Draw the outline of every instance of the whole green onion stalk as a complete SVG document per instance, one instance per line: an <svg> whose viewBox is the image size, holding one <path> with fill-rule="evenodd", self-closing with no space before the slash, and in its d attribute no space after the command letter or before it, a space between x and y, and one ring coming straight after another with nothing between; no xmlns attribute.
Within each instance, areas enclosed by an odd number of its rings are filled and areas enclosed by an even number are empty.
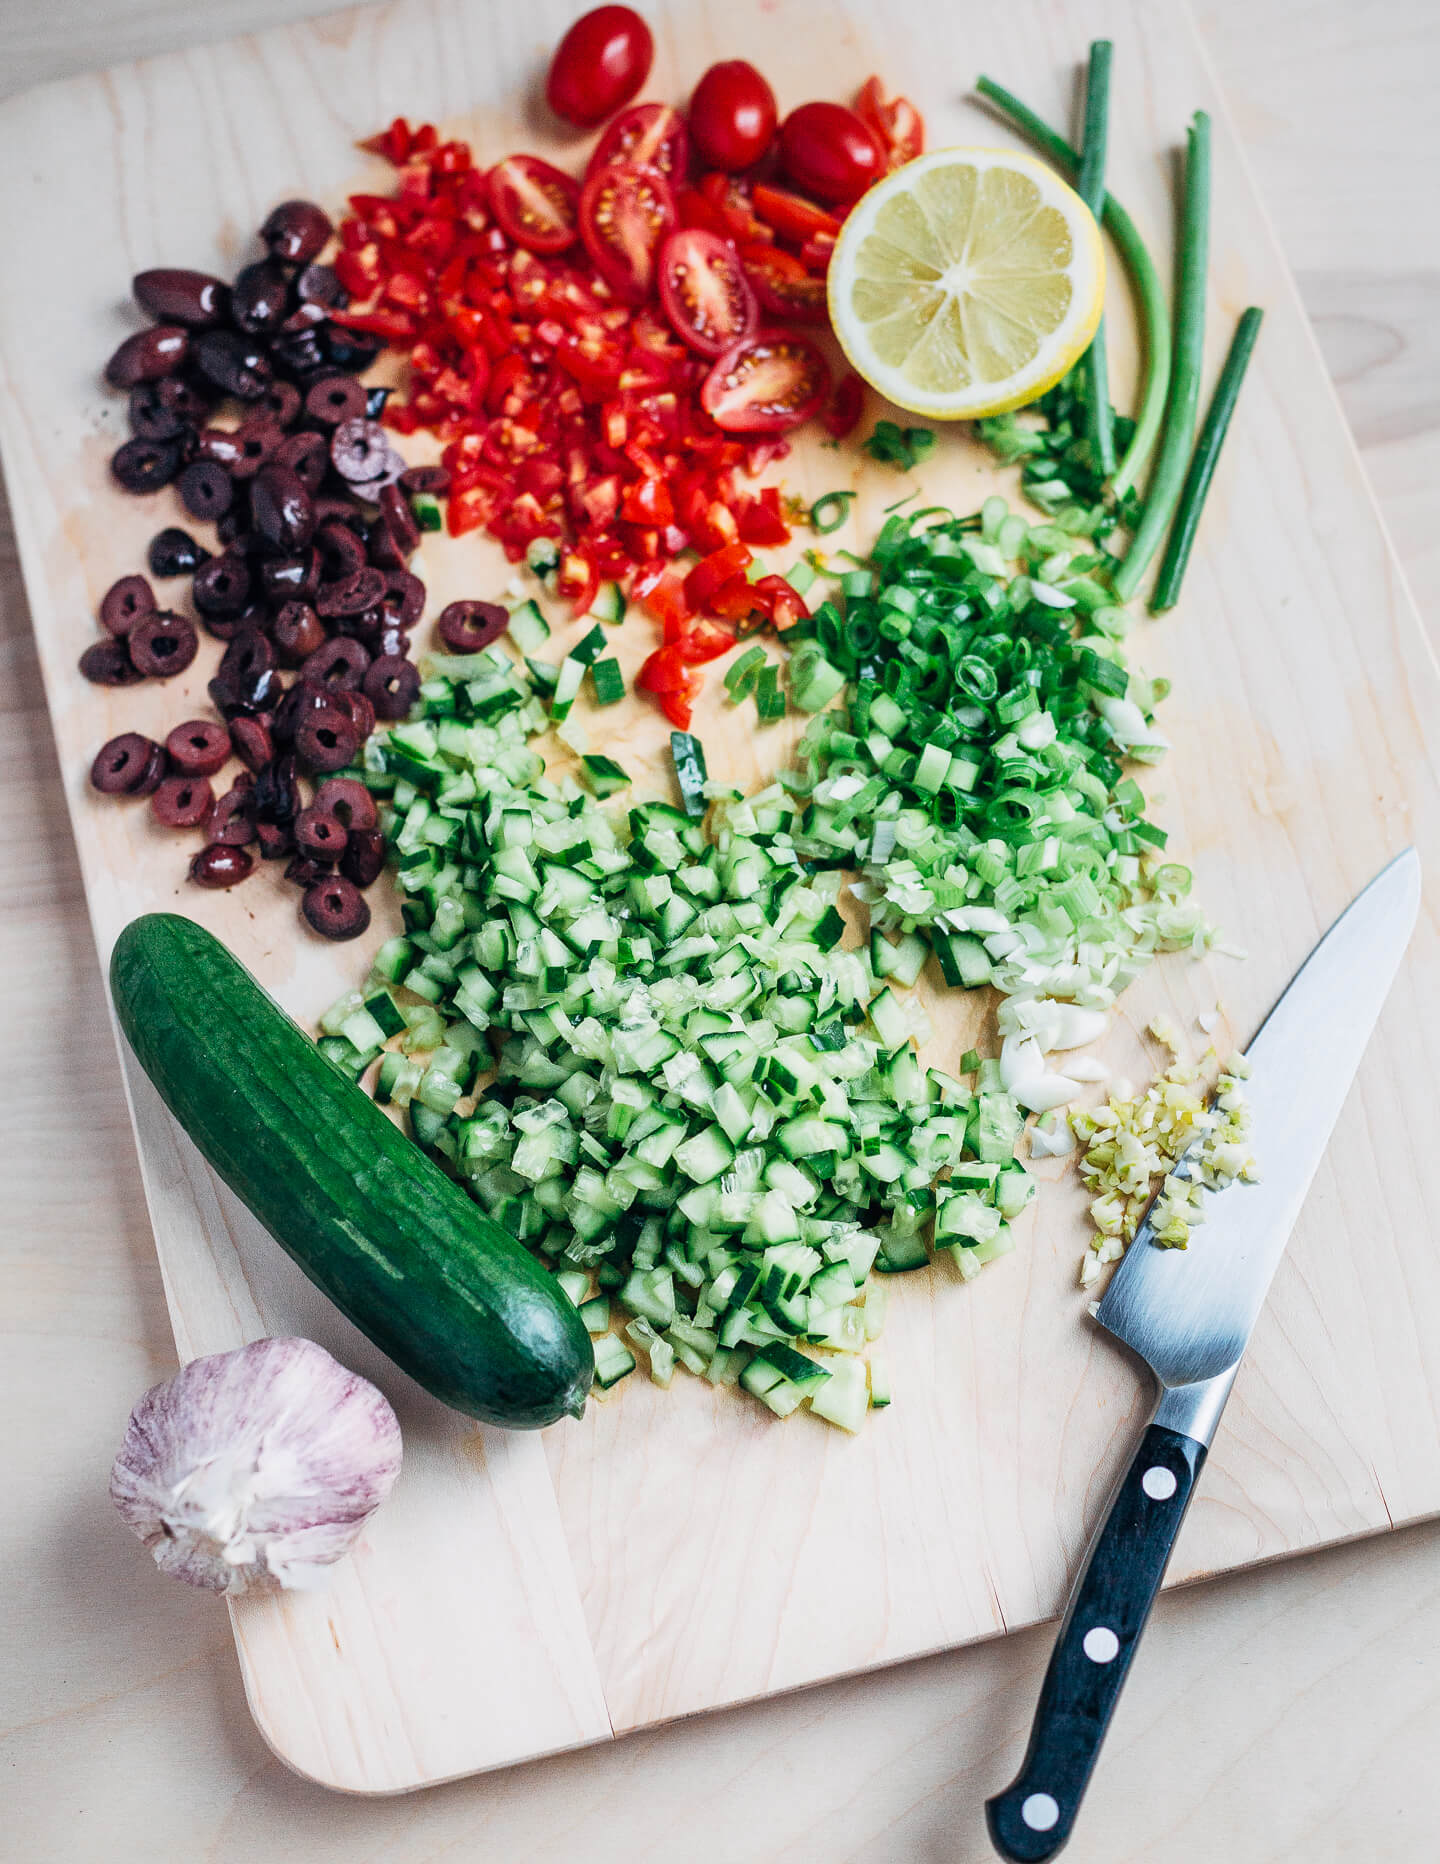
<svg viewBox="0 0 1440 1864"><path fill-rule="evenodd" d="M1105 191L1104 182L1108 134L1109 83L1113 46L1109 40L1097 40L1090 46L1081 159L1075 189L1098 222L1103 211ZM1116 472L1116 461L1113 410L1110 402L1104 318L1102 313L1087 355L1089 393L1086 402L1086 428L1094 467L1103 479L1110 480Z"/></svg>
<svg viewBox="0 0 1440 1864"><path fill-rule="evenodd" d="M1105 193L1100 221L1117 246L1134 288L1145 355L1145 378L1133 433L1111 484L1117 500L1135 486L1156 444L1170 385L1171 357L1170 325L1158 272L1133 220L1111 193ZM1074 177L1082 158L1060 134L1004 87L982 74L975 87L1061 171Z"/></svg>
<svg viewBox="0 0 1440 1864"><path fill-rule="evenodd" d="M1195 430L1203 355L1211 193L1210 120L1206 112L1197 111L1188 134L1175 317L1175 359L1160 450L1147 492L1144 508L1127 554L1113 581L1117 600L1128 601L1134 596L1150 561L1167 534L1181 494Z"/></svg>

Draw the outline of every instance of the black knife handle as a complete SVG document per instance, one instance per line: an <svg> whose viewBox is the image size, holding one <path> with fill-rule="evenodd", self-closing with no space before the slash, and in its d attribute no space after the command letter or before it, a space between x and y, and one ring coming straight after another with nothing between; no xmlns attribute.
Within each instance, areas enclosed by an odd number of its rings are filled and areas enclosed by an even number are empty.
<svg viewBox="0 0 1440 1864"><path fill-rule="evenodd" d="M1024 1762L1012 1786L986 1803L988 1829L998 1853L1018 1864L1038 1864L1056 1855L1067 1842L1137 1645L1159 1589L1207 1452L1204 1444L1164 1426L1150 1424L1118 1489L1077 1582L1043 1683Z"/></svg>

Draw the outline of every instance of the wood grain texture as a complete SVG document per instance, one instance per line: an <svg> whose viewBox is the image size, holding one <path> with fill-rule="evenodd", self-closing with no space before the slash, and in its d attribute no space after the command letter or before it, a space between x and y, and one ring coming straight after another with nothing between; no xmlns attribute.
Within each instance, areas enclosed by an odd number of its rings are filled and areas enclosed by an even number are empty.
<svg viewBox="0 0 1440 1864"><path fill-rule="evenodd" d="M1073 1198L1055 1194L1024 1255L976 1285L905 1289L889 1350L909 1374L886 1427L852 1446L803 1422L785 1433L692 1387L666 1401L638 1386L547 1447L605 1700L622 1728L958 1641L1051 1612L1136 1411L1135 1379L1085 1333L1070 1282L1077 1245ZM1252 296L1272 305L1263 364L1224 469L1183 613L1145 637L1146 662L1178 679L1168 723L1180 747L1164 785L1190 807L1164 814L1218 912L1256 954L1252 965L1209 973L1166 966L1126 1008L1139 1072L1139 1026L1163 1003L1192 1014L1220 992L1245 1031L1333 910L1411 833L1403 798L1433 831L1433 790L1417 731L1434 686L1306 328L1225 138L1216 172L1223 232L1216 297L1230 313ZM20 190L12 245L69 175L116 175L111 210L44 328L12 304L0 324L18 406L5 447L19 490L32 593L61 714L62 762L90 859L173 880L175 842L98 836L77 779L104 722L78 715L70 666L95 597L155 526L106 490L90 359L105 350L95 314L129 270L157 258L234 264L240 234L281 191L337 193L355 170L347 140L400 107L457 118L490 155L533 134L505 112L507 58L526 61L553 39L558 14L526 13L524 43L494 45L485 19L404 7L246 47L71 86L10 106L0 133L30 148L61 112L77 153ZM1402 1002L1392 1009L1267 1312L1179 1557L1187 1575L1263 1558L1433 1510L1439 1489L1426 1341L1389 1321L1418 1277L1414 1200L1374 1235L1374 1180L1403 1192L1424 1149L1423 1110L1385 1083L1420 1080L1420 1031ZM1097 29L1143 49L1147 94L1113 159L1128 203L1151 232L1167 224L1167 171L1154 152L1208 89L1189 42L1148 8L1038 6L985 24L983 64L1001 73L1035 73L1026 94L1060 115L1067 62ZM947 139L996 139L930 80L927 40L961 28L916 5L886 36L882 60L858 27L817 53L801 7L784 7L785 53L774 51L775 14L686 12L685 69L753 43L791 102L808 89L843 91L874 62L918 97ZM274 1283L276 1252L237 1234L238 1283L216 1209L206 1210L220 1266L180 1304L245 1337L244 1286L263 1325L317 1327L303 1282ZM392 1727L380 1767L364 1739L306 1750L306 1771L376 1788L460 1769ZM236 944L302 1013L337 987L319 963L289 969L289 906L265 899ZM241 1624L242 1644L274 1677L276 1703L299 1700L279 1657L313 1665L316 1645L282 1625L262 1659ZM219 127L197 165L178 98L181 78ZM926 488L971 503L978 467L957 450ZM243 181L228 138L242 97L256 101ZM151 1158L151 1173L179 1222L188 1175ZM792 476L815 491L834 481L834 458L798 462ZM1397 775L1376 809L1369 795L1376 744ZM1409 1403L1432 1420L1417 1436L1391 1427ZM297 107L320 77L328 105L315 121ZM110 903L112 930L156 882ZM973 28L948 62L969 68L982 35ZM490 1469L484 1488L496 1496L513 1472ZM302 1740L303 1712L271 1735Z"/></svg>

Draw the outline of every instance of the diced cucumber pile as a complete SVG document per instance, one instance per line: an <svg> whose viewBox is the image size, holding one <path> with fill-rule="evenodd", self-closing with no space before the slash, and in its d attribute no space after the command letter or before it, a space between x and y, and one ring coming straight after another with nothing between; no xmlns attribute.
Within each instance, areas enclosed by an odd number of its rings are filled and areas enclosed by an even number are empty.
<svg viewBox="0 0 1440 1864"><path fill-rule="evenodd" d="M325 1018L325 1052L357 1076L402 1027L380 1063L378 1097L405 1107L415 1138L463 1181L483 1207L551 1263L597 1333L597 1383L610 1386L644 1360L661 1385L677 1365L719 1384L738 1384L781 1416L808 1400L818 1415L853 1430L872 1399L863 1356L882 1319L871 1275L925 1266L930 1230L968 1277L1009 1246L1008 1225L1033 1188L1014 1155L1022 1118L986 1063L974 1085L920 1065L903 1001L873 974L870 949L844 949L837 874L810 874L787 833L794 809L783 789L715 801L706 824L663 802L622 809L545 777L525 738L544 719L511 658L495 647L425 682L425 717L371 741L367 780L384 795L407 931L381 948L367 989L344 997Z"/></svg>

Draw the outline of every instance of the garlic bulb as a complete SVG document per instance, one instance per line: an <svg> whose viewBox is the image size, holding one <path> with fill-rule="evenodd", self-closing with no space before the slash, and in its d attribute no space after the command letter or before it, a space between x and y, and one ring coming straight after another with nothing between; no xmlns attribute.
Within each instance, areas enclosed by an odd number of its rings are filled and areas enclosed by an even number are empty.
<svg viewBox="0 0 1440 1864"><path fill-rule="evenodd" d="M323 1583L326 1568L347 1554L368 1517L390 1491L401 1466L399 1422L384 1395L313 1342L301 1338L262 1339L235 1351L195 1359L170 1380L149 1390L134 1408L109 1482L112 1499L126 1523L151 1551L160 1570L215 1592L236 1595L252 1589L312 1587Z"/></svg>

